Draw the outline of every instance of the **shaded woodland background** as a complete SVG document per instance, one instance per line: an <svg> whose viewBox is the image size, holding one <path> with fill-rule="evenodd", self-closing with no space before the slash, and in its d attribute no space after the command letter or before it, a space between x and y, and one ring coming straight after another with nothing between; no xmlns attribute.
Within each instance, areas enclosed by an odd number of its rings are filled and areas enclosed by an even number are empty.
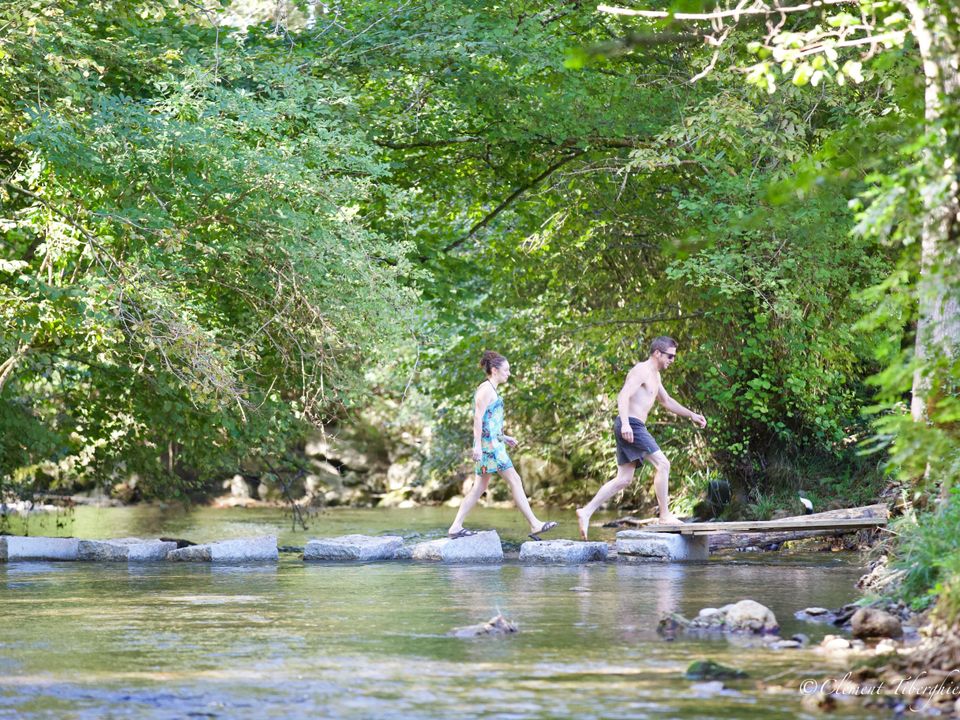
<svg viewBox="0 0 960 720"><path fill-rule="evenodd" d="M908 502L932 508L958 474L957 293L957 22L946 1L836 2L768 24L765 15L722 24L611 13L582 2L193 3L170 0L14 0L0 9L0 316L0 475L4 492L24 497L136 481L136 498L175 499L218 492L225 476L321 473L304 452L319 430L370 446L386 465L406 460L399 488L423 488L421 499L443 500L466 478L470 401L482 349L495 349L510 357L515 376L507 391L508 422L545 478L536 491L541 502L571 503L589 495L612 472L610 423L623 376L657 334L678 338L681 354L665 380L674 397L709 416L706 433L659 412L653 429L672 460L681 509L689 509L711 480L727 480L755 516L790 503L801 488L820 505L866 502L893 480ZM341 462L321 447L321 461Z"/></svg>

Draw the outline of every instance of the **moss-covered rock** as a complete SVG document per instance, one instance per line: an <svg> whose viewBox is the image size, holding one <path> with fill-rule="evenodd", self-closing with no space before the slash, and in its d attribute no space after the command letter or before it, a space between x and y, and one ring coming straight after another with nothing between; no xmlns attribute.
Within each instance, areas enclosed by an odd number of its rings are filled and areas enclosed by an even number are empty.
<svg viewBox="0 0 960 720"><path fill-rule="evenodd" d="M747 673L737 669L722 665L711 660L707 659L692 662L688 667L685 673L685 678L693 680L713 680L740 679L748 677Z"/></svg>

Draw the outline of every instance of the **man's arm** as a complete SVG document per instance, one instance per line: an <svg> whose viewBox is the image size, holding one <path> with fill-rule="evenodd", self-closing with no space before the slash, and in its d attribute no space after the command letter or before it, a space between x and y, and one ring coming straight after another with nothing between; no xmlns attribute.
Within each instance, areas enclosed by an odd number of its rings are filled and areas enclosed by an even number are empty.
<svg viewBox="0 0 960 720"><path fill-rule="evenodd" d="M661 382L657 396L658 402L668 411L682 417L687 418L702 428L706 427L706 417L690 410L669 396Z"/></svg>

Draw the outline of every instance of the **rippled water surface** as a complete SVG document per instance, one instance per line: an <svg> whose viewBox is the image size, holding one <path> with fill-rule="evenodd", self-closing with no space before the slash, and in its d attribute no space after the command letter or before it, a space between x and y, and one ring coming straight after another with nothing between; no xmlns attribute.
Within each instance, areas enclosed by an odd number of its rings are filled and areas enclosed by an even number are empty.
<svg viewBox="0 0 960 720"><path fill-rule="evenodd" d="M787 636L801 630L817 641L827 629L795 621L793 611L811 605L835 607L857 597L852 585L861 573L858 558L836 554L719 556L704 564L595 564L578 567L527 566L510 559L500 566L446 566L405 562L362 565L305 565L291 552L277 565L239 567L183 564L14 563L0 566L0 718L795 718L801 711L800 680L843 675L813 650L774 651L741 640L680 638L670 643L656 635L656 622L667 610L690 614L750 596L774 610ZM281 544L302 545L311 536L398 531L407 536L438 537L452 513L447 509L334 511L309 519L310 531L290 532L289 516L270 510L172 512L151 508L81 509L57 530L53 519L31 521L31 533L98 537L165 534L202 541L269 532L279 534ZM748 680L730 682L721 694L706 694L682 676L689 662L706 657L748 671ZM520 625L519 635L462 641L445 635L453 628L487 620L499 610ZM523 540L523 525L516 511L486 509L470 517L476 527L496 527L508 543ZM555 512L564 523L560 536L573 536L576 523ZM850 708L833 717L868 717Z"/></svg>

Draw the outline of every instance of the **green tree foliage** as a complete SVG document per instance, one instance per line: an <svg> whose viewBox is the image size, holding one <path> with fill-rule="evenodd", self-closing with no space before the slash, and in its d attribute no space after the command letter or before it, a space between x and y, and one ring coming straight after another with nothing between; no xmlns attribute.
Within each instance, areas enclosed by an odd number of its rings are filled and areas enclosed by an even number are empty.
<svg viewBox="0 0 960 720"><path fill-rule="evenodd" d="M918 266L897 267L902 253L882 232L855 232L849 201L864 201L861 225L901 227L909 205L866 199L903 179L895 150L910 142L925 110L918 58L907 45L860 64L847 48L805 60L808 15L791 15L790 41L753 44L755 24L737 27L712 46L691 26L601 13L577 1L373 3L279 5L282 12L241 32L220 24L226 17L263 18L246 2L222 14L172 2L117 2L15 5L0 33L3 141L4 316L2 422L23 431L3 436L6 467L34 468L51 459L96 467L225 467L253 449L282 447L306 421L322 419L360 387L361 372L379 353L400 361L376 377L376 392L404 395L414 386L435 408L434 472L448 473L465 458L477 357L487 347L507 354L516 372L507 403L526 450L564 460L579 478L602 479L611 471L610 421L621 380L655 335L670 334L680 341L679 361L664 378L673 395L710 416L707 433L655 414L655 433L687 478L726 475L760 496L779 484L808 486L817 477L857 475L875 462L857 457L856 442L867 434L861 410L878 402L877 389L863 382L910 345L911 289ZM556 498L572 499L593 487L563 487Z"/></svg>
<svg viewBox="0 0 960 720"><path fill-rule="evenodd" d="M744 45L734 33L750 23L724 5L682 9L677 2L669 11L614 9L610 12L659 23L646 28L654 33L673 28L689 33L691 24L717 48L708 69L726 52L726 61L748 67L748 81L773 94L789 78L796 87L827 82L894 85L898 90L882 113L899 121L889 140L870 147L874 166L850 206L856 214L853 238L881 243L892 249L895 262L890 272L858 295L868 313L849 329L875 337L874 356L881 370L869 379L876 391L873 448L888 452L889 465L905 483L908 513L896 523L892 554L901 572L899 595L921 608L938 598L934 618L955 632L960 614L960 564L954 541L957 535L957 479L960 475L960 393L958 387L960 352L960 186L956 166L960 148L960 27L955 3L944 0L861 0L849 3L795 4L773 1L752 4L750 11L761 17L780 18ZM808 171L783 184L781 193L807 202L814 183L847 172L850 167L828 148L811 158ZM841 138L865 127L862 112L844 120ZM922 508L938 496L934 512L910 509L911 500ZM883 119L866 122L866 128L883 127ZM747 62L737 55L738 49L754 56Z"/></svg>
<svg viewBox="0 0 960 720"><path fill-rule="evenodd" d="M360 208L374 196L389 203L386 167L360 130L341 121L353 101L339 86L293 55L281 40L252 32L246 39L230 35L178 2L13 2L0 9L0 202L2 365L0 476L21 482L103 477L119 470L179 482L158 485L167 494L209 471L235 468L250 452L269 453L293 443L305 423L323 420L356 391L365 367L404 336L416 297L397 280L405 273L405 244L372 231Z"/></svg>
<svg viewBox="0 0 960 720"><path fill-rule="evenodd" d="M610 472L612 400L630 364L645 357L647 342L657 334L671 334L681 342L681 360L665 380L679 398L711 415L713 423L705 437L660 415L656 431L684 471L701 476L719 471L757 488L777 479L806 480L794 468L814 455L832 463L857 463L852 441L863 432L860 409L873 395L861 379L878 369L872 354L881 334L853 329L873 304L857 293L885 277L893 260L888 249L873 239L849 235L853 220L846 206L877 162L863 142L869 136L877 149L891 146L897 133L884 114L910 112L910 88L897 88L900 67L855 87L821 87L817 99L799 90L772 95L746 85L739 73L718 71L696 85L688 82L710 55L688 43L643 45L582 64L571 50L611 43L625 34L625 24L577 3L522 3L515 6L448 2L410 9L402 5L351 47L373 97L374 139L394 153L395 181L415 194L414 220L419 259L433 278L422 289L437 311L422 378L459 434L452 434L449 461L459 463L466 440L469 393L480 378L474 363L484 347L509 355L516 372L510 399L511 420L526 426L528 445L573 462L576 471L599 479ZM800 202L779 203L770 190L824 162L838 168L827 187ZM346 16L362 28L375 19Z"/></svg>

